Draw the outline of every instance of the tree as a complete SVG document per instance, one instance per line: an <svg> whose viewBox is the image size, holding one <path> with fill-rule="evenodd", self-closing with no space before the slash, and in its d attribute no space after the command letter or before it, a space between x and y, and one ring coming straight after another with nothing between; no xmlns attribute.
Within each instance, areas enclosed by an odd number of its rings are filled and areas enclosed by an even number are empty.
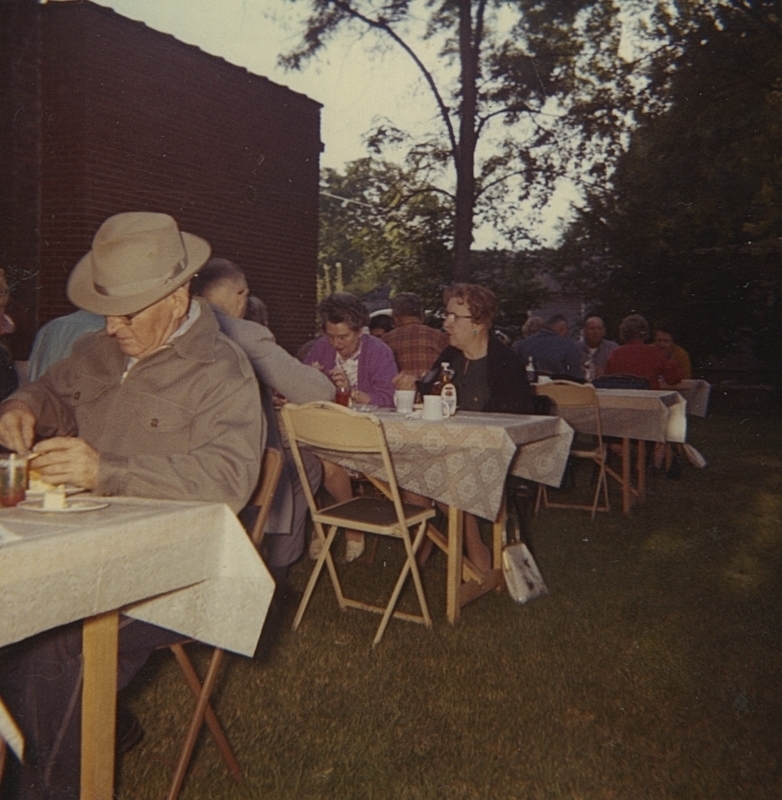
<svg viewBox="0 0 782 800"><path fill-rule="evenodd" d="M368 158L347 163L344 174L332 169L322 170L320 229L320 282L323 295L343 288L360 296L367 293L379 284L390 284L393 292L412 291L422 297L427 308L436 309L441 306L443 289L451 282L450 234L448 214L439 195L420 186L398 165ZM505 327L518 327L524 320L525 310L539 302L545 290L534 275L547 267L545 254L519 254L503 251L487 251L471 253L471 272L474 279L497 293L500 306L496 324Z"/></svg>
<svg viewBox="0 0 782 800"><path fill-rule="evenodd" d="M773 13L776 4L762 0L725 0L711 4L681 3L678 14L664 21L669 44L650 75L661 101L634 133L609 186L591 191L577 220L568 233L562 253L566 265L560 273L568 283L603 299L611 317L637 310L651 317L664 316L677 320L684 340L701 359L724 352L741 334L753 333L768 359L779 364L782 213L782 26Z"/></svg>
<svg viewBox="0 0 782 800"><path fill-rule="evenodd" d="M448 279L450 233L448 229L448 215L439 196L418 185L399 165L369 158L348 162L344 174L332 169L322 170L320 213L320 248L319 257L321 273L339 263L345 289L361 295L380 283L391 283L396 290L416 291L428 299L439 295Z"/></svg>
<svg viewBox="0 0 782 800"><path fill-rule="evenodd" d="M618 57L622 27L617 20L619 9L613 0L517 0L512 4L498 0L307 0L312 9L300 48L280 59L289 68L300 68L343 28L358 36L369 31L402 49L415 62L432 95L444 134L416 144L391 124L382 124L368 139L368 145L377 152L390 141L409 143L407 168L416 172L419 181L448 197L453 229L454 279L470 279L470 253L476 217L489 222L513 241L534 241L531 231L560 178L572 174L600 182L608 173L613 154L618 152L622 134L632 122L632 115L615 111L630 97L640 99L639 83L631 81L633 67ZM436 41L439 47L437 67L429 67L413 46L417 36L423 41ZM444 183L444 171L451 164L455 178L453 184ZM416 29L416 20L425 20L422 31Z"/></svg>

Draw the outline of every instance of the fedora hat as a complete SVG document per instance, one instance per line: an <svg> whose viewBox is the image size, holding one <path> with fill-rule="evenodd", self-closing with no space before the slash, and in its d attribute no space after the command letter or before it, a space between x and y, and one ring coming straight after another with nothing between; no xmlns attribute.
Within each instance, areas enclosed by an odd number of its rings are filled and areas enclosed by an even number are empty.
<svg viewBox="0 0 782 800"><path fill-rule="evenodd" d="M189 280L208 259L211 251L210 245L199 237L179 230L176 221L167 214L147 212L128 212L115 215L105 220L94 236L92 248L78 263L68 279L67 296L77 307L104 316L132 314L141 310L170 294Z"/></svg>

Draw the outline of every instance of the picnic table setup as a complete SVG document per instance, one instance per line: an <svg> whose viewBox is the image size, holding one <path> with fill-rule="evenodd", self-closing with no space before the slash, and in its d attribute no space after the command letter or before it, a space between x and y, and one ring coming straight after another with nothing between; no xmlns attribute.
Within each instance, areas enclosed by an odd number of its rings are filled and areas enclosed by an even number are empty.
<svg viewBox="0 0 782 800"><path fill-rule="evenodd" d="M622 388L596 388L603 436L621 438L621 462L620 473L608 468L607 471L621 486L623 512L629 515L634 505L644 503L646 491L647 442L685 445L687 438L687 415L706 417L711 384L702 380L686 380L675 386L657 390ZM597 433L594 415L583 409L560 409L554 408L553 412L564 419L579 433L593 434ZM632 455L633 443L636 449L635 481L632 472Z"/></svg>
<svg viewBox="0 0 782 800"><path fill-rule="evenodd" d="M382 425L399 487L444 504L448 507L447 560L447 620L456 623L463 605L501 585L501 535L504 507L505 478L509 474L553 486L560 486L574 432L567 422L555 416L518 415L460 411L454 416L438 421L422 420L420 412L401 414L385 409L371 409ZM489 575L482 574L465 561L462 550L464 511L494 521L493 564ZM357 453L348 455L317 449L316 454L355 472L385 480L382 463L378 458Z"/></svg>
<svg viewBox="0 0 782 800"><path fill-rule="evenodd" d="M75 620L84 620L84 687L82 705L82 757L81 798L111 798L114 775L117 641L119 613L181 633L196 640L250 657L254 654L275 584L235 515L225 504L113 497L107 498L78 494L64 512L44 511L40 500L0 509L0 647ZM0 734L21 759L23 744L18 731L0 701Z"/></svg>

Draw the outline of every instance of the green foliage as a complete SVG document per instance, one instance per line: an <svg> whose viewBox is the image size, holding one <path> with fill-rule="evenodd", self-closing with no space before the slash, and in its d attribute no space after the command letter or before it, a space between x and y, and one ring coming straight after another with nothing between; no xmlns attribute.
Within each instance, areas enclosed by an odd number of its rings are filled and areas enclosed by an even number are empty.
<svg viewBox="0 0 782 800"><path fill-rule="evenodd" d="M610 185L588 193L587 204L568 234L561 256L564 263L579 266L561 268L560 277L605 302L608 315L617 318L634 309L651 317L672 317L680 329L680 339L701 361L725 351L739 335L755 335L763 355L779 364L782 216L782 26L768 13L772 5L761 0L729 3L681 5L681 16L668 22L672 45L659 55L650 77L665 103L645 117L620 160Z"/></svg>
<svg viewBox="0 0 782 800"><path fill-rule="evenodd" d="M347 164L344 175L332 169L323 170L321 198L319 292L321 296L343 288L361 296L380 284L390 284L394 292L411 291L420 295L428 308L436 309L441 306L443 289L452 282L452 259L450 251L450 205L443 196L416 184L413 177L396 164L365 158ZM537 304L545 290L534 277L535 270L544 269L545 259L541 254L515 254L505 250L472 253L471 269L472 279L491 289L499 296L500 312L497 323L502 326L521 326L525 309Z"/></svg>

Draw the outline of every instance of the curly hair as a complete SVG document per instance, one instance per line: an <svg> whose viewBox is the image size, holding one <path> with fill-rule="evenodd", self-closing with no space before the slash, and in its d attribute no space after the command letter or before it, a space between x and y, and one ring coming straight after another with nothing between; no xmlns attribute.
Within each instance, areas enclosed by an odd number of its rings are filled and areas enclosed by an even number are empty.
<svg viewBox="0 0 782 800"><path fill-rule="evenodd" d="M455 299L466 305L475 323L490 326L497 311L497 299L492 291L480 285L465 283L456 283L445 290L443 300L446 306L451 299Z"/></svg>
<svg viewBox="0 0 782 800"><path fill-rule="evenodd" d="M317 312L321 327L325 329L327 323L335 324L346 323L351 330L358 331L369 325L369 315L365 306L359 299L350 293L338 292L330 295L322 300L317 307Z"/></svg>
<svg viewBox="0 0 782 800"><path fill-rule="evenodd" d="M646 320L642 315L634 314L624 318L620 324L619 331L620 337L624 342L645 341L649 335L649 326Z"/></svg>

